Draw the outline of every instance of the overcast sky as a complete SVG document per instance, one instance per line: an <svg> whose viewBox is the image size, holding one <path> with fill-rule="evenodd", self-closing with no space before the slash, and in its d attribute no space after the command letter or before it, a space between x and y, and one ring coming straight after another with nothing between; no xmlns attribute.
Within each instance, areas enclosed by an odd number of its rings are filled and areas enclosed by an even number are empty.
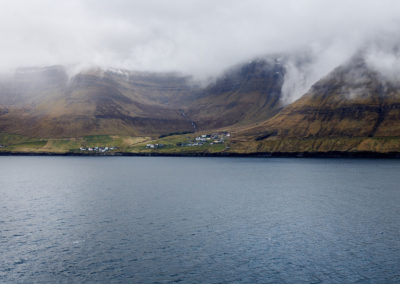
<svg viewBox="0 0 400 284"><path fill-rule="evenodd" d="M396 0L276 0L220 0L142 0L67 0L0 0L0 44L1 68L5 69L23 66L61 64L76 64L106 66L139 70L166 71L180 71L201 77L213 75L233 64L266 54L309 50L316 58L316 66L323 72L344 60L365 42L374 38L379 34L399 35L400 19L400 1Z"/></svg>

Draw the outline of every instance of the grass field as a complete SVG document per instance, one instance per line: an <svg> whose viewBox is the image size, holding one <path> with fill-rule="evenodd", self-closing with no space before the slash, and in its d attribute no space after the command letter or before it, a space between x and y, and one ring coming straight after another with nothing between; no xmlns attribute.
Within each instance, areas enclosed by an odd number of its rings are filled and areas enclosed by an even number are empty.
<svg viewBox="0 0 400 284"><path fill-rule="evenodd" d="M197 134L190 134L174 135L161 138L140 137L100 135L73 138L55 139L35 138L12 134L0 133L0 152L46 153L88 153L90 152L80 150L80 147L111 147L116 148L108 153L116 152L137 153L193 154L202 153L219 153L223 152L232 153L236 153L285 152L327 152L331 151L348 152L362 152L362 151L383 153L392 152L400 152L400 137L375 137L371 138L357 137L321 138L289 139L268 139L260 141L232 141L229 139L222 144L216 144L206 143L200 146L180 146L181 143L192 143ZM163 144L163 147L156 149L150 149L145 146L149 143L154 144Z"/></svg>
<svg viewBox="0 0 400 284"><path fill-rule="evenodd" d="M174 135L161 138L137 144L128 148L126 152L139 153L151 153L155 152L160 153L168 153L170 154L175 153L179 154L190 153L213 153L225 151L227 149L227 145L229 145L229 141L223 144L214 144L206 143L200 146L177 146L181 143L188 143L193 142L193 139L197 136L194 134L185 134L181 135ZM163 148L154 149L150 149L146 148L146 143L157 144L163 144Z"/></svg>
<svg viewBox="0 0 400 284"><path fill-rule="evenodd" d="M125 151L130 147L139 143L150 140L150 137L132 137L126 136L94 135L77 138L51 139L53 138L46 139L44 138L34 138L11 134L1 133L0 136L0 144L1 146L0 151L17 152L32 152L57 153L80 152L79 147L114 147L119 151Z"/></svg>

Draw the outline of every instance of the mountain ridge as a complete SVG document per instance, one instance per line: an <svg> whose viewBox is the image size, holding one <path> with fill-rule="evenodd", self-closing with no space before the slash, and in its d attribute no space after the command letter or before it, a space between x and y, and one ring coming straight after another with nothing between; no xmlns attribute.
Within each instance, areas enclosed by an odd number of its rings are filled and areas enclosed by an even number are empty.
<svg viewBox="0 0 400 284"><path fill-rule="evenodd" d="M175 74L159 74L143 72L117 71L90 69L79 73L69 78L65 69L61 66L54 66L46 68L30 68L18 70L12 79L0 85L0 105L8 112L0 116L0 131L31 136L36 135L43 137L57 137L80 136L94 134L157 135L179 132L184 132L228 126L239 122L247 115L251 107L255 110L248 120L252 121L261 114L261 120L271 116L277 112L282 78L274 78L274 70L277 66L266 61L259 60L233 70L223 79L219 79L204 89L192 83L189 77ZM231 97L229 105L225 103L227 97ZM272 113L264 115L263 109ZM269 106L264 102L271 99ZM261 101L265 106L258 107Z"/></svg>
<svg viewBox="0 0 400 284"><path fill-rule="evenodd" d="M254 60L231 68L207 86L194 85L189 77L176 74L159 74L121 70L90 69L69 77L63 67L55 66L47 68L18 70L12 80L0 80L0 133L5 133L52 139L82 137L90 135L111 135L137 137L150 137L148 141L171 135L178 137L159 141L179 145L192 138L179 133L206 133L228 131L233 134L219 151L241 153L336 152L367 151L400 152L400 87L369 66L363 56L355 56L346 63L339 66L318 81L299 99L288 105L282 104L282 89L286 75L285 58L272 57ZM196 151L200 149L191 148L184 151ZM184 149L170 149L169 151L180 151Z"/></svg>

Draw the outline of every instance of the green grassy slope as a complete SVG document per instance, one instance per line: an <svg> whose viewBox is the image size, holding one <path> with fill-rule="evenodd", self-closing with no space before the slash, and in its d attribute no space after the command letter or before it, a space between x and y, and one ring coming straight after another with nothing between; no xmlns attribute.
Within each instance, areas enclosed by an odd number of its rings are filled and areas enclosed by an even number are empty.
<svg viewBox="0 0 400 284"><path fill-rule="evenodd" d="M369 69L363 61L359 59L338 68L326 77L315 84L310 91L297 101L288 106L275 116L265 122L242 129L237 133L237 141L244 148L247 143L247 151L279 151L284 152L301 151L374 151L381 152L400 151L400 88L385 80L377 73Z"/></svg>

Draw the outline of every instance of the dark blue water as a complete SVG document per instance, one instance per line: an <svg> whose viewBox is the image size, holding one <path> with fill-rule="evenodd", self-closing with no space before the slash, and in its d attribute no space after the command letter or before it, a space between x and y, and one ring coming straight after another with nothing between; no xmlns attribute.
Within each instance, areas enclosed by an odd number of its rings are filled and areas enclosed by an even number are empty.
<svg viewBox="0 0 400 284"><path fill-rule="evenodd" d="M194 283L369 283L400 283L400 161L396 160L198 158L128 157L0 157L0 283L7 283L69 283L90 282L167 283L171 282Z"/></svg>

